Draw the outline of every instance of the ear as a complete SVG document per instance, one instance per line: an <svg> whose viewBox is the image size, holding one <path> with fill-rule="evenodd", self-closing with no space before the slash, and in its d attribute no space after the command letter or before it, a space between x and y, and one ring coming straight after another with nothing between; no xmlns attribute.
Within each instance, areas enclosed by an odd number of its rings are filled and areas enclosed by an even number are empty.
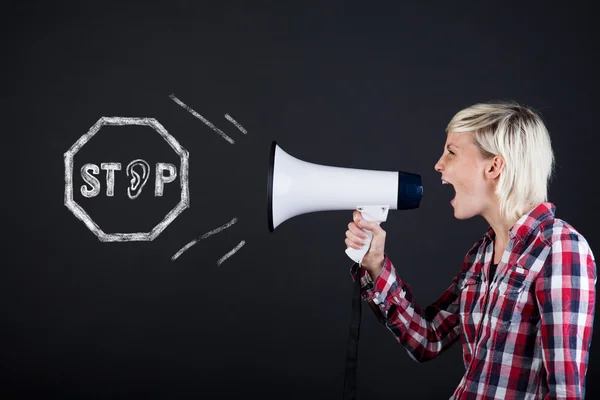
<svg viewBox="0 0 600 400"><path fill-rule="evenodd" d="M505 166L505 161L502 156L497 155L488 160L486 167L485 174L487 178L493 180L497 179L500 175Z"/></svg>

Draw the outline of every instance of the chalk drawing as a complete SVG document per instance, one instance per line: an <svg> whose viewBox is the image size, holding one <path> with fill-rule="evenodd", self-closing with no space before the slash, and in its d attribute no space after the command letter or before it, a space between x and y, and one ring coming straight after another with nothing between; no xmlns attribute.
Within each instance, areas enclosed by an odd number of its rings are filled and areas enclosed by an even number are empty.
<svg viewBox="0 0 600 400"><path fill-rule="evenodd" d="M147 181L149 177L150 166L144 159L136 159L129 164L126 169L127 176L131 176L130 185L127 192L130 199L134 199L138 197ZM88 189L84 184L81 188L81 194L88 198L95 197L100 192L100 181L91 174L97 175L100 172L98 166L92 163L86 163L81 170L82 179L92 188ZM177 176L177 169L174 164L158 162L156 166L155 195L157 197L162 196L164 191L164 184L173 182ZM114 196L115 171L121 171L121 163L101 163L101 169L107 171L106 175L107 189L106 193L109 198ZM133 168L137 167L141 168L142 176ZM164 175L163 171L168 171L168 175Z"/></svg>
<svg viewBox="0 0 600 400"><path fill-rule="evenodd" d="M85 184L80 187L81 194L87 198L91 198L96 196L100 191L100 184L99 180L92 175L92 173L96 175L99 174L99 170L98 166L94 164L87 163L82 166L81 171L81 175L84 181L92 187L92 189L88 189Z"/></svg>
<svg viewBox="0 0 600 400"><path fill-rule="evenodd" d="M198 242L211 236L224 230L228 228L237 222L237 218L235 216L231 221L219 227L204 234L200 237L191 241L183 247L174 255L170 258L174 261L179 257L187 250Z"/></svg>
<svg viewBox="0 0 600 400"><path fill-rule="evenodd" d="M106 176L107 189L106 194L109 198L114 196L114 187L115 177L114 170L121 170L121 163L101 163L101 169L107 171Z"/></svg>
<svg viewBox="0 0 600 400"><path fill-rule="evenodd" d="M189 159L189 153L179 143L158 121L152 118L118 117L101 117L89 130L86 134L82 135L64 154L65 172L65 186L64 205L79 219L103 242L152 241L180 214L189 206L189 183L188 179ZM179 203L149 232L119 233L106 233L99 227L79 204L74 200L73 191L73 168L75 155L104 125L143 125L148 126L160 134L163 138L180 157L180 181L181 195ZM107 165L107 171L117 169ZM92 193L95 189L92 183ZM107 172L107 181L110 175Z"/></svg>
<svg viewBox="0 0 600 400"><path fill-rule="evenodd" d="M192 109L180 100L172 93L169 97L176 103L185 109L208 126L213 130L218 133L226 140L232 144L234 144L234 140L227 135L205 118L194 110Z"/></svg>
<svg viewBox="0 0 600 400"><path fill-rule="evenodd" d="M155 196L163 196L164 184L172 182L176 178L177 174L175 166L169 163L156 163L156 175L155 192ZM167 170L169 173L167 176L162 173Z"/></svg>
<svg viewBox="0 0 600 400"><path fill-rule="evenodd" d="M234 124L243 134L247 134L247 132L245 128L235 120L228 114L225 114L225 118Z"/></svg>
<svg viewBox="0 0 600 400"><path fill-rule="evenodd" d="M149 177L149 172L150 168L148 163L142 159L136 159L129 163L126 169L127 176L131 176L130 185L127 190L128 197L131 199L136 199L141 193ZM142 176L140 176L133 168L138 167L142 169Z"/></svg>
<svg viewBox="0 0 600 400"><path fill-rule="evenodd" d="M245 242L243 239L237 246L225 255L219 260L218 259L217 265L219 266L227 259L232 255L236 253L240 248L244 246Z"/></svg>

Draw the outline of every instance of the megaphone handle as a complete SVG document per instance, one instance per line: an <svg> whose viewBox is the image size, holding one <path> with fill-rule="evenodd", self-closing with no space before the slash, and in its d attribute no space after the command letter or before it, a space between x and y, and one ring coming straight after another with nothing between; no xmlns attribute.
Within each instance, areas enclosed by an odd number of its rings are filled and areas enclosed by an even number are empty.
<svg viewBox="0 0 600 400"><path fill-rule="evenodd" d="M360 264L364 256L368 251L370 247L372 239L372 232L363 228L361 229L369 236L365 239L365 243L360 249L348 248L346 250L346 254L355 262ZM385 217L387 214L387 210L384 212L379 211L379 213L373 211L368 209L368 207L364 207L361 209L359 208L360 213L361 211L362 218L368 221L374 221L381 222L385 221ZM383 216L379 218L374 217L373 214ZM375 206L379 209L382 208L379 206Z"/></svg>

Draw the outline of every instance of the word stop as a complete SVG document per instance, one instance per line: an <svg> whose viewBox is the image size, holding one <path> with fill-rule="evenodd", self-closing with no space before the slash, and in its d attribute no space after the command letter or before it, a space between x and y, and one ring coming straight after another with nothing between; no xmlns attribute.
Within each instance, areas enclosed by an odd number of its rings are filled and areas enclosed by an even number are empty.
<svg viewBox="0 0 600 400"><path fill-rule="evenodd" d="M92 198L99 194L101 186L100 181L93 175L98 175L101 169L106 171L106 196L114 197L115 171L121 171L121 163L111 162L101 163L100 168L96 164L88 163L82 166L81 171L82 178L89 186L81 185L81 194L87 198ZM144 159L137 159L130 162L126 168L126 173L130 180L130 184L127 189L127 193L130 199L134 199L138 197L149 178L150 166ZM175 180L177 176L177 169L172 163L156 163L155 174L155 196L163 196L164 184L169 183Z"/></svg>

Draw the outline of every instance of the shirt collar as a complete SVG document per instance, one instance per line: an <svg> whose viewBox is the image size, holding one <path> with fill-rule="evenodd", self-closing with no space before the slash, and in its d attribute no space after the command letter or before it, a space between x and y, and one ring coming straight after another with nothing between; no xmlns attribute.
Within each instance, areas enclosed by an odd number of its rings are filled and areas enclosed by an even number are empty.
<svg viewBox="0 0 600 400"><path fill-rule="evenodd" d="M527 237L538 228L541 223L548 219L554 219L556 207L552 202L543 202L538 205L520 217L517 221L511 228L509 232L509 240L516 239L522 242L524 242ZM487 231L484 238L489 242L493 241L495 237L495 233L492 227L490 226Z"/></svg>

